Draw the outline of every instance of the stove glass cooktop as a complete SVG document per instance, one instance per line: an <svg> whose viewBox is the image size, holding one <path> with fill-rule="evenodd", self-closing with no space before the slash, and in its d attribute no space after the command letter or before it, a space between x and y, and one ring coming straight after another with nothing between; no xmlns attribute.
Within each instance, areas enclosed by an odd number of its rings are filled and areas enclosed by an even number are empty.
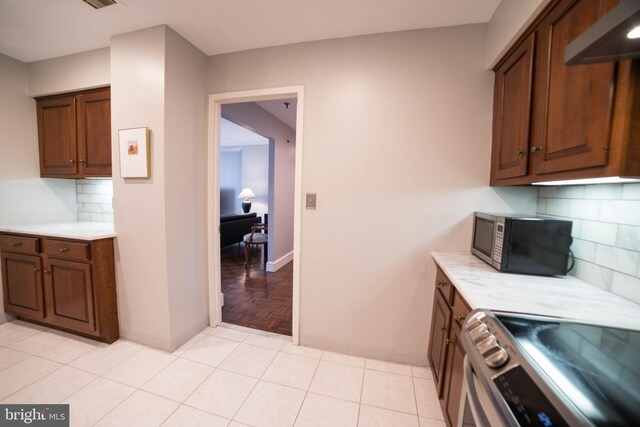
<svg viewBox="0 0 640 427"><path fill-rule="evenodd" d="M620 426L640 426L640 332L613 328L579 324L575 323L502 316L498 317L529 357L595 426L615 427Z"/></svg>

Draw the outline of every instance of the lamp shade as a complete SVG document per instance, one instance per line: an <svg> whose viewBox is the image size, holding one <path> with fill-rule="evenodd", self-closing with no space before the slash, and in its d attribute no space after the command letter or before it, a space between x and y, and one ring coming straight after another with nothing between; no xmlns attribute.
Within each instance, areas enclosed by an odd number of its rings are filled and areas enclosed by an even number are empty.
<svg viewBox="0 0 640 427"><path fill-rule="evenodd" d="M238 198L255 198L256 196L250 188L244 188L238 196Z"/></svg>

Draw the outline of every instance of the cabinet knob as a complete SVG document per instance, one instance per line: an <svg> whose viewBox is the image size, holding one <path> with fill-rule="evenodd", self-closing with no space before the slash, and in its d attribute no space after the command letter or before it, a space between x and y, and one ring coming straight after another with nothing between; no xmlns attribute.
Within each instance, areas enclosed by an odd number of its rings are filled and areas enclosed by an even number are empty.
<svg viewBox="0 0 640 427"><path fill-rule="evenodd" d="M443 325L440 327L441 332L442 331L446 331L447 329L447 327Z"/></svg>
<svg viewBox="0 0 640 427"><path fill-rule="evenodd" d="M75 160L74 159L70 159L69 162L71 164L75 163Z"/></svg>
<svg viewBox="0 0 640 427"><path fill-rule="evenodd" d="M42 271L45 273L50 273L50 270L47 270L46 268Z"/></svg>
<svg viewBox="0 0 640 427"><path fill-rule="evenodd" d="M40 269L38 268L34 268L33 271L36 272L40 272Z"/></svg>
<svg viewBox="0 0 640 427"><path fill-rule="evenodd" d="M465 319L466 317L463 315L459 315L458 317L457 315L457 320L462 323Z"/></svg>
<svg viewBox="0 0 640 427"><path fill-rule="evenodd" d="M518 149L516 153L517 153L518 156L522 156L526 153L523 150L519 149Z"/></svg>
<svg viewBox="0 0 640 427"><path fill-rule="evenodd" d="M85 159L81 159L78 161L82 164L85 164L86 162L86 160Z"/></svg>
<svg viewBox="0 0 640 427"><path fill-rule="evenodd" d="M542 146L534 146L531 148L531 152L533 153L540 152L542 151Z"/></svg>
<svg viewBox="0 0 640 427"><path fill-rule="evenodd" d="M69 251L69 249L65 247L61 248L58 250L62 253L65 253Z"/></svg>
<svg viewBox="0 0 640 427"><path fill-rule="evenodd" d="M456 339L454 336L453 339L451 339L447 338L446 343L448 345L454 344L456 343Z"/></svg>
<svg viewBox="0 0 640 427"><path fill-rule="evenodd" d="M11 245L13 247L18 247L22 245L22 242L12 242Z"/></svg>
<svg viewBox="0 0 640 427"><path fill-rule="evenodd" d="M438 282L437 285L439 287L444 287L446 284L446 282Z"/></svg>

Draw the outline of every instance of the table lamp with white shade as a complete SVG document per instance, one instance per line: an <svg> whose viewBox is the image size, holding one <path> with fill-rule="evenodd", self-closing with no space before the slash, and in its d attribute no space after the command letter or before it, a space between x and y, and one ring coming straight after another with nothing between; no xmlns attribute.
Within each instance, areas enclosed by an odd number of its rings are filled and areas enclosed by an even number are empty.
<svg viewBox="0 0 640 427"><path fill-rule="evenodd" d="M244 188L238 196L238 198L244 198L243 202L242 203L242 209L244 213L249 213L251 206L250 198L255 198L256 196L250 188Z"/></svg>

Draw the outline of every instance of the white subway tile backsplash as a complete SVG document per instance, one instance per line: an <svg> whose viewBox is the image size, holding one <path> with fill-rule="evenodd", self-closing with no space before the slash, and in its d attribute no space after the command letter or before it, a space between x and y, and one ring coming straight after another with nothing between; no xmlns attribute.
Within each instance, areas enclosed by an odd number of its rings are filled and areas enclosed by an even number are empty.
<svg viewBox="0 0 640 427"><path fill-rule="evenodd" d="M595 261L596 248L596 244L592 242L585 241L580 239L574 239L571 249L575 257L584 261L593 262Z"/></svg>
<svg viewBox="0 0 640 427"><path fill-rule="evenodd" d="M640 253L610 246L602 245L597 245L595 262L599 265L608 267L616 271L622 272L627 274L634 275L638 272L638 262L640 257Z"/></svg>
<svg viewBox="0 0 640 427"><path fill-rule="evenodd" d="M584 198L587 199L605 200L610 199L614 200L622 198L622 186L615 184L600 184L596 185L592 185L584 186L585 188Z"/></svg>
<svg viewBox="0 0 640 427"><path fill-rule="evenodd" d="M607 268L588 262L576 259L574 269L572 270L572 274L584 281L592 284L605 290L610 290L611 286L613 271Z"/></svg>
<svg viewBox="0 0 640 427"><path fill-rule="evenodd" d="M77 180L76 185L78 212L78 220L85 221L113 222L113 188L111 179L85 179L83 180Z"/></svg>
<svg viewBox="0 0 640 427"><path fill-rule="evenodd" d="M629 226L625 225L619 225L618 227L617 246L623 248L640 252L640 227Z"/></svg>
<svg viewBox="0 0 640 427"><path fill-rule="evenodd" d="M617 233L618 225L613 223L608 223L583 220L580 235L581 239L608 245L615 245L617 240Z"/></svg>
<svg viewBox="0 0 640 427"><path fill-rule="evenodd" d="M599 218L600 208L600 200L592 200L576 199L569 201L569 212L567 216L574 218L585 219L591 219L595 220Z"/></svg>
<svg viewBox="0 0 640 427"><path fill-rule="evenodd" d="M640 304L640 278L636 277L629 276L622 273L614 272L612 280L612 286L611 290L615 293L633 301Z"/></svg>
<svg viewBox="0 0 640 427"><path fill-rule="evenodd" d="M634 301L640 303L640 184L616 184L562 187L543 187L538 190L537 212L542 216L573 220L572 234L574 238L572 250L576 258L575 266L570 273L589 283Z"/></svg>
<svg viewBox="0 0 640 427"><path fill-rule="evenodd" d="M565 217L569 215L569 200L565 199L547 199L547 214L549 215L560 216Z"/></svg>
<svg viewBox="0 0 640 427"><path fill-rule="evenodd" d="M636 183L632 184L626 184L623 186L622 193L622 199L629 200L640 200L640 183Z"/></svg>
<svg viewBox="0 0 640 427"><path fill-rule="evenodd" d="M537 201L537 207L536 212L539 214L546 214L547 203L547 199L545 198L538 198Z"/></svg>
<svg viewBox="0 0 640 427"><path fill-rule="evenodd" d="M640 201L614 200L602 201L601 220L620 224L633 225L640 225Z"/></svg>

